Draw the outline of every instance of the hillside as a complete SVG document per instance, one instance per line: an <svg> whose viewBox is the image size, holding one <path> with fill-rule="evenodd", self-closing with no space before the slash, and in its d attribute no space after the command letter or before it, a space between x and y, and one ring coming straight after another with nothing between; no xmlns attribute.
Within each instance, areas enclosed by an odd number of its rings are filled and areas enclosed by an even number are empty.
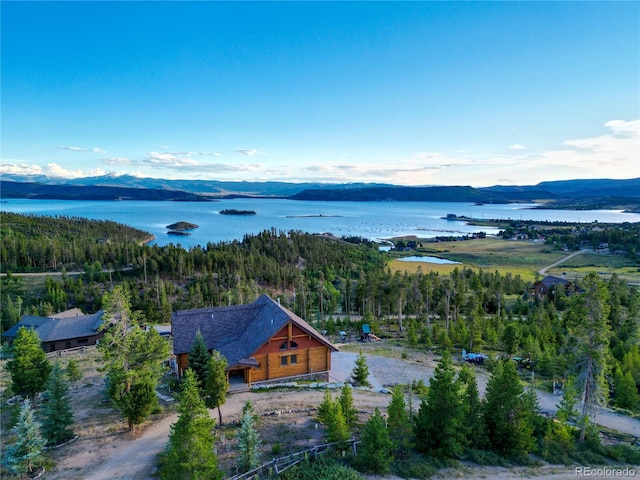
<svg viewBox="0 0 640 480"><path fill-rule="evenodd" d="M37 183L51 185L65 185L101 187L121 187L141 189L176 190L215 197L238 196L260 196L277 197L294 195L305 189L316 189L333 188L344 189L359 188L371 186L389 186L385 184L352 183L338 184L327 184L316 182L296 183L272 181L262 182L237 181L195 180L173 180L157 178L136 177L131 175L116 175L110 174L102 176L78 178L72 179L47 177L42 175L33 176L5 174L2 179L17 182Z"/></svg>
<svg viewBox="0 0 640 480"><path fill-rule="evenodd" d="M110 175L73 179L4 175L0 184L2 198L60 199L68 200L140 200L177 201L204 201L225 198L252 197L315 201L402 201L490 203L531 202L541 203L538 208L569 209L613 209L640 212L640 178L621 180L602 179L543 182L532 186L497 186L477 188L469 186L397 186L385 184L348 183L340 184L269 182L227 182L204 180L172 180Z"/></svg>
<svg viewBox="0 0 640 480"><path fill-rule="evenodd" d="M162 190L143 188L134 188L102 186L51 185L39 183L24 183L1 180L0 187L3 198L57 199L66 200L135 200L158 201L209 201L209 198L187 192L175 190Z"/></svg>
<svg viewBox="0 0 640 480"><path fill-rule="evenodd" d="M445 186L433 187L395 187L372 187L346 190L330 189L318 190L314 189L306 190L290 197L294 200L346 201L430 201L453 202L479 202L508 203L509 197L500 194L486 193L468 186L457 186L449 187Z"/></svg>

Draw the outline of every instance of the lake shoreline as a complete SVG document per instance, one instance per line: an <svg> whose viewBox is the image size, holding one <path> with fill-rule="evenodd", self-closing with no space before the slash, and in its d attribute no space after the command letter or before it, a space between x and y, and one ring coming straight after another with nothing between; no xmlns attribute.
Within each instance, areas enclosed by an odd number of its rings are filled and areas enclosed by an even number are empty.
<svg viewBox="0 0 640 480"><path fill-rule="evenodd" d="M188 202L124 201L115 202L74 200L70 201L14 199L0 205L0 210L19 214L76 217L98 220L108 220L131 226L148 233L149 237L145 243L160 246L172 244L186 248L222 242L241 241L245 235L255 235L266 230L283 232L298 231L314 234L328 232L337 237L359 237L372 240L406 237L434 238L444 236L469 236L479 232L494 236L505 226L471 225L468 218L486 222L490 219L502 219L505 223L530 220L538 222L557 221L576 223L640 223L640 214L621 213L617 211L588 211L524 210L534 204L479 205L461 202L329 202L242 198L211 203ZM188 236L167 235L167 225L177 220L200 226ZM220 209L250 210L259 211L259 215L219 215ZM455 221L441 219L448 214L456 214Z"/></svg>

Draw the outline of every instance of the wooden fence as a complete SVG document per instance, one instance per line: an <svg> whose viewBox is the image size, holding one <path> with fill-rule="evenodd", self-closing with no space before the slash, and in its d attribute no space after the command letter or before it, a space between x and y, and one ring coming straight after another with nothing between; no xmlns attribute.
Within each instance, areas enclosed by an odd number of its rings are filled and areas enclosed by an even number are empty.
<svg viewBox="0 0 640 480"><path fill-rule="evenodd" d="M302 451L292 454L274 459L272 461L265 463L254 469L245 473L239 474L229 478L228 480L251 480L259 478L261 474L266 472L279 474L303 460L309 456L316 456L337 449L345 450L352 447L354 455L357 455L356 446L361 441L354 438L343 442L337 442L318 445Z"/></svg>
<svg viewBox="0 0 640 480"><path fill-rule="evenodd" d="M51 352L46 352L46 357L50 358L68 356L80 354L90 351L96 348L96 345L88 345L86 346L81 346L62 350L58 350Z"/></svg>

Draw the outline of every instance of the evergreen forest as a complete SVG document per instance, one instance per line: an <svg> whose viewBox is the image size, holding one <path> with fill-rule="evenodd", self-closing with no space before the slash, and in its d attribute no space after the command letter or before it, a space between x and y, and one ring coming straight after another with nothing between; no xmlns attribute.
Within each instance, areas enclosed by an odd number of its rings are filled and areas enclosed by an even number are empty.
<svg viewBox="0 0 640 480"><path fill-rule="evenodd" d="M131 310L142 312L145 323L169 323L173 311L203 307L250 303L263 293L279 298L282 304L330 336L340 331L359 332L362 323L367 323L378 337L398 338L409 348L478 352L521 358L521 368L533 368L543 382L564 381L575 373L576 353L582 347L575 339L588 334L579 328L583 313L573 297L592 287L604 307L604 343L602 381L606 403L630 411L638 411L638 393L640 385L640 291L612 275L610 279L592 278L565 291L559 286L552 296L537 300L532 294L532 283L514 275L463 267L455 269L452 274L392 272L387 266L388 255L365 238L338 238L293 231L268 230L228 243L212 243L187 250L177 245L158 246L145 244L149 234L113 222L64 217L43 217L1 213L1 227L2 305L0 312L3 332L25 315L50 315L76 306L89 314L102 308L103 296L119 284L131 294ZM14 274L21 272L49 272L43 281ZM594 244L621 236L600 233Z"/></svg>

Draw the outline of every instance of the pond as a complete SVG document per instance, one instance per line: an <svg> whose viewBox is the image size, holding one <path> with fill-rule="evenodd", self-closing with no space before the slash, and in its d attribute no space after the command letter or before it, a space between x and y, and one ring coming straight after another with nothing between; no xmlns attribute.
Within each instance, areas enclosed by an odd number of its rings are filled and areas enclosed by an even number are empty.
<svg viewBox="0 0 640 480"><path fill-rule="evenodd" d="M437 264L463 264L460 262L458 262L440 258L431 256L411 256L397 259L400 261L411 262L419 262Z"/></svg>

